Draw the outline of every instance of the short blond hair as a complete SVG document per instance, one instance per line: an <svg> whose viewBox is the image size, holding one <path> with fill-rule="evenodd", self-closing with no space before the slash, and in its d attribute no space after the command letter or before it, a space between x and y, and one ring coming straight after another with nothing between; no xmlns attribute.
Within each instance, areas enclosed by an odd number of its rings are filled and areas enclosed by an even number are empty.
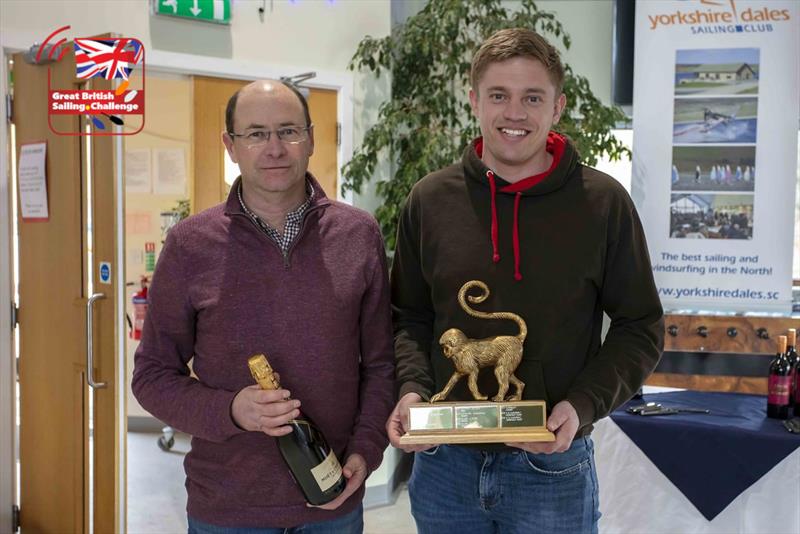
<svg viewBox="0 0 800 534"><path fill-rule="evenodd" d="M497 31L483 42L474 56L471 64L470 81L472 88L477 91L477 87L483 75L490 64L505 61L517 57L524 57L537 60L543 64L549 75L555 87L557 97L562 92L564 80L564 69L558 50L539 34L526 28L511 28Z"/></svg>

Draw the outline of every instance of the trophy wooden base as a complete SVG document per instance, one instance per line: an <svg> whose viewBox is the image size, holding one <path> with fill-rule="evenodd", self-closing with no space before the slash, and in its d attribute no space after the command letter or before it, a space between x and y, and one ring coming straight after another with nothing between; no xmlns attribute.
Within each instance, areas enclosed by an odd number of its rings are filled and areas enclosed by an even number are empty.
<svg viewBox="0 0 800 534"><path fill-rule="evenodd" d="M402 445L429 444L434 445L441 444L497 443L518 442L547 442L556 440L554 434L546 429L546 406L544 401L485 402L481 401L462 402L416 403L409 406L409 431L399 439Z"/></svg>

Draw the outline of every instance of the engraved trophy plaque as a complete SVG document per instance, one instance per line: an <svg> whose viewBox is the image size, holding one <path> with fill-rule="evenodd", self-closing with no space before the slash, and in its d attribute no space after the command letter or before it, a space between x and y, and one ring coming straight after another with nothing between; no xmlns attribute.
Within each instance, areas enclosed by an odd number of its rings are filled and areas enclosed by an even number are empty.
<svg viewBox="0 0 800 534"><path fill-rule="evenodd" d="M429 403L416 403L409 406L409 430L400 439L401 444L443 444L554 441L556 436L546 429L546 402L541 400L521 401L525 384L513 374L522 359L524 341L527 334L527 325L520 316L509 312L485 313L472 309L467 302L478 304L487 299L490 292L485 283L474 280L463 284L458 295L458 301L467 314L480 319L507 319L517 323L520 332L515 336L498 336L482 339L469 339L462 331L453 328L444 332L439 341L445 357L452 361L455 371L442 391L433 396ZM479 370L486 367L493 367L499 388L497 394L490 400L478 390L477 381ZM467 379L469 389L475 401L442 402L460 379ZM476 296L466 296L471 288L480 288L483 294ZM514 389L513 394L507 396L511 384Z"/></svg>

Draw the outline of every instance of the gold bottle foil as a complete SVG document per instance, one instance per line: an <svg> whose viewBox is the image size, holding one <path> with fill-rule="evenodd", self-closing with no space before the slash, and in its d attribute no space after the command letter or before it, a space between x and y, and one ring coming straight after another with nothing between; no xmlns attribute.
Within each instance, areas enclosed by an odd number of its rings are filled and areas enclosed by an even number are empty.
<svg viewBox="0 0 800 534"><path fill-rule="evenodd" d="M281 388L273 370L264 354L258 354L249 358L248 365L251 373L253 377L262 389L267 390L275 390Z"/></svg>
<svg viewBox="0 0 800 534"><path fill-rule="evenodd" d="M778 353L781 354L785 354L787 350L787 337L785 336L778 336Z"/></svg>

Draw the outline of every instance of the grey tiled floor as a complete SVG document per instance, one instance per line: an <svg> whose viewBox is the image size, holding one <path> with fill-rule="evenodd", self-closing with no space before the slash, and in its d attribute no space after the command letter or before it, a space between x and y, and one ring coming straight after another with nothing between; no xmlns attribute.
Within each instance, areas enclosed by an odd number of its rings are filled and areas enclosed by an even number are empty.
<svg viewBox="0 0 800 534"><path fill-rule="evenodd" d="M374 508L365 511L364 517L366 534L412 534L416 533L413 519L410 513L410 507L407 489L404 487L399 493L396 501L393 505Z"/></svg>
<svg viewBox="0 0 800 534"><path fill-rule="evenodd" d="M128 432L127 476L128 480L128 507L127 514L129 534L170 534L187 533L187 522L185 513L186 499L186 492L184 487L183 456L180 451L189 451L189 440L186 435L178 434L172 452L163 452L157 445L158 433L140 433Z"/></svg>
<svg viewBox="0 0 800 534"><path fill-rule="evenodd" d="M176 534L185 533L187 529L185 510L186 494L184 486L183 453L189 450L189 438L185 435L177 433L175 445L169 453L161 450L157 447L158 433L138 433L130 432L128 438L128 533L133 534ZM369 509L365 513L365 534L415 534L413 519L410 514L407 490L402 489L394 505Z"/></svg>

